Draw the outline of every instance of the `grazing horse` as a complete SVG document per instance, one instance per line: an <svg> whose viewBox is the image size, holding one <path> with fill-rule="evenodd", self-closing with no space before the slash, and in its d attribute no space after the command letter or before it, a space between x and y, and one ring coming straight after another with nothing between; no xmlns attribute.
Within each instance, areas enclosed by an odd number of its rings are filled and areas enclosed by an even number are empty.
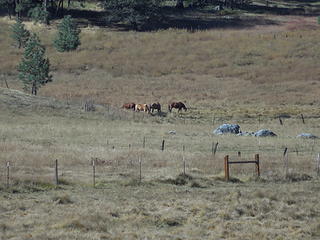
<svg viewBox="0 0 320 240"><path fill-rule="evenodd" d="M153 113L155 109L156 109L159 114L161 111L161 106L159 102L151 104L149 106L150 111Z"/></svg>
<svg viewBox="0 0 320 240"><path fill-rule="evenodd" d="M132 102L133 103L127 103L123 104L122 108L135 110L135 108L136 104Z"/></svg>
<svg viewBox="0 0 320 240"><path fill-rule="evenodd" d="M183 110L187 111L187 109L184 103L180 102L173 102L169 104L168 107L169 112L171 112L173 108L177 108L178 110L179 113L181 109L185 109Z"/></svg>
<svg viewBox="0 0 320 240"><path fill-rule="evenodd" d="M150 109L147 104L136 104L135 107L135 111L137 112L141 111L150 113Z"/></svg>

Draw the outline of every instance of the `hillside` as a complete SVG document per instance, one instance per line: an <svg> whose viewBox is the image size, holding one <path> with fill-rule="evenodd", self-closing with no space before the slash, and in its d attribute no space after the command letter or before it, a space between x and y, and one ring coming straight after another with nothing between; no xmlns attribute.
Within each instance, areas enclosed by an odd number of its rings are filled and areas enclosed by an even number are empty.
<svg viewBox="0 0 320 240"><path fill-rule="evenodd" d="M211 121L212 115L240 118L250 116L263 115L272 118L281 114L319 116L319 69L317 63L319 59L319 32L315 17L262 15L253 15L246 20L233 15L230 18L230 28L216 28L191 32L185 29L172 29L149 32L115 31L107 28L87 27L82 29L81 38L82 45L74 52L58 54L51 44L55 31L54 24L51 28L27 23L29 29L38 32L47 49L47 54L51 62L54 81L41 89L39 94L68 102L76 100L80 102L88 98L92 99L97 103L111 105L118 109L124 102L131 101L145 103L158 101L165 106L172 100L185 101L188 106L197 110L203 118ZM21 50L11 47L9 25L12 21L1 19L1 52L2 78L6 78L11 88L21 89L21 83L17 80L15 68L21 56ZM232 27L232 21L256 23L249 26ZM1 80L0 86L5 86Z"/></svg>

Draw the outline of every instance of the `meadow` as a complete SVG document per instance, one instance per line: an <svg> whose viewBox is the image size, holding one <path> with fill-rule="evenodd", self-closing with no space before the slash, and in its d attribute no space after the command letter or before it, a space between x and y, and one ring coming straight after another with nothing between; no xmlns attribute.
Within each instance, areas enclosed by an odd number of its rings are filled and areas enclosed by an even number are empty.
<svg viewBox="0 0 320 240"><path fill-rule="evenodd" d="M320 136L319 113L319 27L314 16L286 16L262 14L232 16L231 20L201 12L198 18L214 22L228 21L225 25L199 30L172 28L146 32L122 31L118 29L97 27L92 25L82 26L81 38L82 44L75 52L57 53L51 43L55 30L56 21L48 27L26 23L28 28L39 33L52 65L53 82L40 89L38 97L21 92L22 86L17 77L16 66L23 52L11 45L9 27L14 22L6 18L0 18L0 195L0 239L278 239L320 239L319 177L317 173L317 155L320 151L319 139L301 139L295 137L305 131ZM223 123L238 123L243 131L256 131L267 127L279 136L265 138L213 135L212 131ZM224 180L223 157L228 154L231 160L253 160L255 154L260 154L261 177L257 179L253 165L232 165L230 183ZM159 101L163 106L163 115L138 113L121 109L122 104L129 101L149 103ZM172 100L185 101L189 111L168 113L165 105ZM83 105L88 99L94 102L96 111L84 112ZM58 158L60 186L55 186L54 163ZM288 147L289 174L285 174L283 152ZM93 188L92 159L96 162L96 184ZM10 164L9 189L6 185L8 160ZM212 154L212 146L218 142L217 154ZM165 139L165 149L161 152L161 143ZM141 162L141 183L139 169L139 158ZM10 88L6 89L5 78ZM305 118L305 124L301 118L301 113ZM280 126L279 117L284 121Z"/></svg>

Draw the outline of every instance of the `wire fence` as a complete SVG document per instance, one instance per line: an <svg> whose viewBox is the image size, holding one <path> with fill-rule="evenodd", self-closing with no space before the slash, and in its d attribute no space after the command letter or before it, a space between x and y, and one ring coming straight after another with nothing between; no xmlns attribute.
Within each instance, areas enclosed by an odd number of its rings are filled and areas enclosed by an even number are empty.
<svg viewBox="0 0 320 240"><path fill-rule="evenodd" d="M158 152L152 151L142 150L138 152L114 153L113 157L104 159L93 157L89 160L77 165L70 164L67 159L57 159L48 160L45 165L35 166L29 165L17 164L13 161L8 161L0 167L1 173L1 185L6 188L21 183L46 183L55 185L62 184L78 184L94 186L102 186L110 182L153 181L174 178L181 174L191 175L210 179L214 176L219 176L223 177L224 167L224 160L225 154L220 152L215 154L197 153L187 154L168 151L164 152L160 150ZM308 180L313 176L319 176L320 172L320 154L298 156L294 153L285 152L287 153L278 155L271 155L267 153L260 154L260 174L262 179L277 180L293 176L292 180L297 180L298 176L304 180ZM233 164L230 168L230 175L236 177L246 177L244 178L256 177L256 171L255 166L244 164ZM230 161L248 161L256 159L253 154L243 154L239 151L229 154ZM153 153L158 156L152 157Z"/></svg>

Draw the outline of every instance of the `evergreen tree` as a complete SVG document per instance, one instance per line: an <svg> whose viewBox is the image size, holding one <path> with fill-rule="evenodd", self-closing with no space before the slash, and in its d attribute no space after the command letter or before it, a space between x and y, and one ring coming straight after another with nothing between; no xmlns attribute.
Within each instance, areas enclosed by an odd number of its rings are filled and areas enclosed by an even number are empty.
<svg viewBox="0 0 320 240"><path fill-rule="evenodd" d="M29 10L28 14L31 19L36 23L38 22L43 23L48 25L49 23L49 13L45 8L40 5L37 6Z"/></svg>
<svg viewBox="0 0 320 240"><path fill-rule="evenodd" d="M38 89L43 85L47 83L52 81L52 77L49 73L49 69L50 65L49 63L49 59L45 58L44 53L45 55L45 47L41 45L39 37L35 34L32 34L26 44L25 49L22 60L18 66L19 78L23 83L25 91L30 91L31 89L31 94L37 95Z"/></svg>
<svg viewBox="0 0 320 240"><path fill-rule="evenodd" d="M161 0L104 0L104 8L110 11L106 21L111 22L119 22L123 21L132 25L134 29L138 30L146 24L158 21L161 19L160 8L161 4Z"/></svg>
<svg viewBox="0 0 320 240"><path fill-rule="evenodd" d="M64 17L62 21L58 26L58 32L56 37L54 41L54 45L56 49L60 52L75 50L80 44L80 39L79 35L81 30L77 28L77 26L71 17L70 15Z"/></svg>
<svg viewBox="0 0 320 240"><path fill-rule="evenodd" d="M18 47L19 48L24 47L27 41L30 36L30 32L29 31L25 29L25 25L22 22L20 18L16 18L16 23L12 25L11 29L12 33L11 36L12 38L15 42Z"/></svg>

